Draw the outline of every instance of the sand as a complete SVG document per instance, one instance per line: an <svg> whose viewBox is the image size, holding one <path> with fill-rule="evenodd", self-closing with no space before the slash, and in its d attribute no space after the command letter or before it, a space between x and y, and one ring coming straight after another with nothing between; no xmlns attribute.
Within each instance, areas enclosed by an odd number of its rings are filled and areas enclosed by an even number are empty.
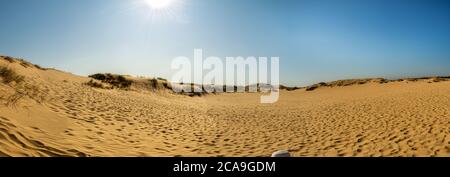
<svg viewBox="0 0 450 177"><path fill-rule="evenodd" d="M45 101L41 104L25 97L17 106L0 106L0 156L170 156L251 156L270 156L274 151L287 150L294 156L450 156L450 82L407 81L384 83L371 83L341 87L327 87L309 91L302 89L291 91L281 91L279 103L273 104L259 104L259 93L241 93L208 95L200 97L192 97L172 94L166 91L129 91L118 89L96 89L83 84L91 79L52 69L45 70L0 60L0 64L7 65L26 77L27 81L34 83L47 93ZM0 83L0 94L10 94L11 88Z"/></svg>

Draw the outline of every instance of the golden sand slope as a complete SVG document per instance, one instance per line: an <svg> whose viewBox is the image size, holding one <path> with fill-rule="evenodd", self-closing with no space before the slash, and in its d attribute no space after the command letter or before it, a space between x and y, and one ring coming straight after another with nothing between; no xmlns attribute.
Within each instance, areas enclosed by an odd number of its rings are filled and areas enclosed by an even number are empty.
<svg viewBox="0 0 450 177"><path fill-rule="evenodd" d="M33 67L26 68L16 63L11 64L0 59L0 64L9 65L48 93L47 100L41 105L29 99L23 99L18 107L0 106L0 156L269 156L272 152L286 148L295 156L450 156L450 82L429 83L425 81L409 82L395 82L383 84L374 83L344 87L320 88L308 93L305 89L288 92L282 90L280 100L277 104L265 105L259 103L259 94L228 94L210 95L203 97L190 97L160 92L148 92L95 89L82 84L91 79L53 70L43 70ZM8 87L0 83L1 94L8 94Z"/></svg>

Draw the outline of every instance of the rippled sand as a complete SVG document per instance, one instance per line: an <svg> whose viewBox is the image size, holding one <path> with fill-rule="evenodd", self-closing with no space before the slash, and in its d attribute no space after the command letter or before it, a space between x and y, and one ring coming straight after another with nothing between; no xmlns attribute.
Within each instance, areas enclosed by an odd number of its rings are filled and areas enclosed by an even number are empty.
<svg viewBox="0 0 450 177"><path fill-rule="evenodd" d="M406 81L381 84L373 83L343 87L321 88L308 92L303 89L294 91L282 91L280 99L276 104L259 104L259 94L248 93L208 95L203 97L191 97L172 94L166 91L151 92L95 89L82 84L91 79L53 70L41 70L16 64L8 64L48 93L46 101L40 104L28 99L23 99L17 107L0 106L0 156L269 156L273 152L279 150L288 150L295 156L450 156L450 82ZM0 83L0 94L8 94L11 88ZM0 60L1 65L7 62Z"/></svg>

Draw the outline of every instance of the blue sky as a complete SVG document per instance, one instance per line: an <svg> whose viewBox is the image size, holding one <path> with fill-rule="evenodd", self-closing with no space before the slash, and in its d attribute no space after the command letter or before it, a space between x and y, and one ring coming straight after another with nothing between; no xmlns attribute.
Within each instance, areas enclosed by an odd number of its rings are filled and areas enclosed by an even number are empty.
<svg viewBox="0 0 450 177"><path fill-rule="evenodd" d="M56 68L77 74L84 75L100 72L107 72L145 76L158 76L170 78L174 71L170 70L170 65L173 58L179 56L193 57L193 48L203 48L205 56L280 56L280 75L281 83L289 85L307 85L316 82L350 78L375 77L397 78L430 75L450 75L450 1L444 0L275 0L178 0L166 9L154 10L136 0L2 0L0 15L0 54L21 57L39 65Z"/></svg>

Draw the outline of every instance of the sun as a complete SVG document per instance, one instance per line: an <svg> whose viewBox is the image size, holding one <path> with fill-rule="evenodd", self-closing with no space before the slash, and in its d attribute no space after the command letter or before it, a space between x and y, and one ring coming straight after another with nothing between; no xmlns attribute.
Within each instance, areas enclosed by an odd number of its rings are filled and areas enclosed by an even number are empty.
<svg viewBox="0 0 450 177"><path fill-rule="evenodd" d="M150 8L155 9L163 9L167 8L172 4L173 0L145 0L146 3Z"/></svg>
<svg viewBox="0 0 450 177"><path fill-rule="evenodd" d="M133 6L132 11L141 12L145 19L153 23L158 22L162 22L173 21L183 23L188 23L188 21L183 13L185 2L185 0L128 0L131 1Z"/></svg>

